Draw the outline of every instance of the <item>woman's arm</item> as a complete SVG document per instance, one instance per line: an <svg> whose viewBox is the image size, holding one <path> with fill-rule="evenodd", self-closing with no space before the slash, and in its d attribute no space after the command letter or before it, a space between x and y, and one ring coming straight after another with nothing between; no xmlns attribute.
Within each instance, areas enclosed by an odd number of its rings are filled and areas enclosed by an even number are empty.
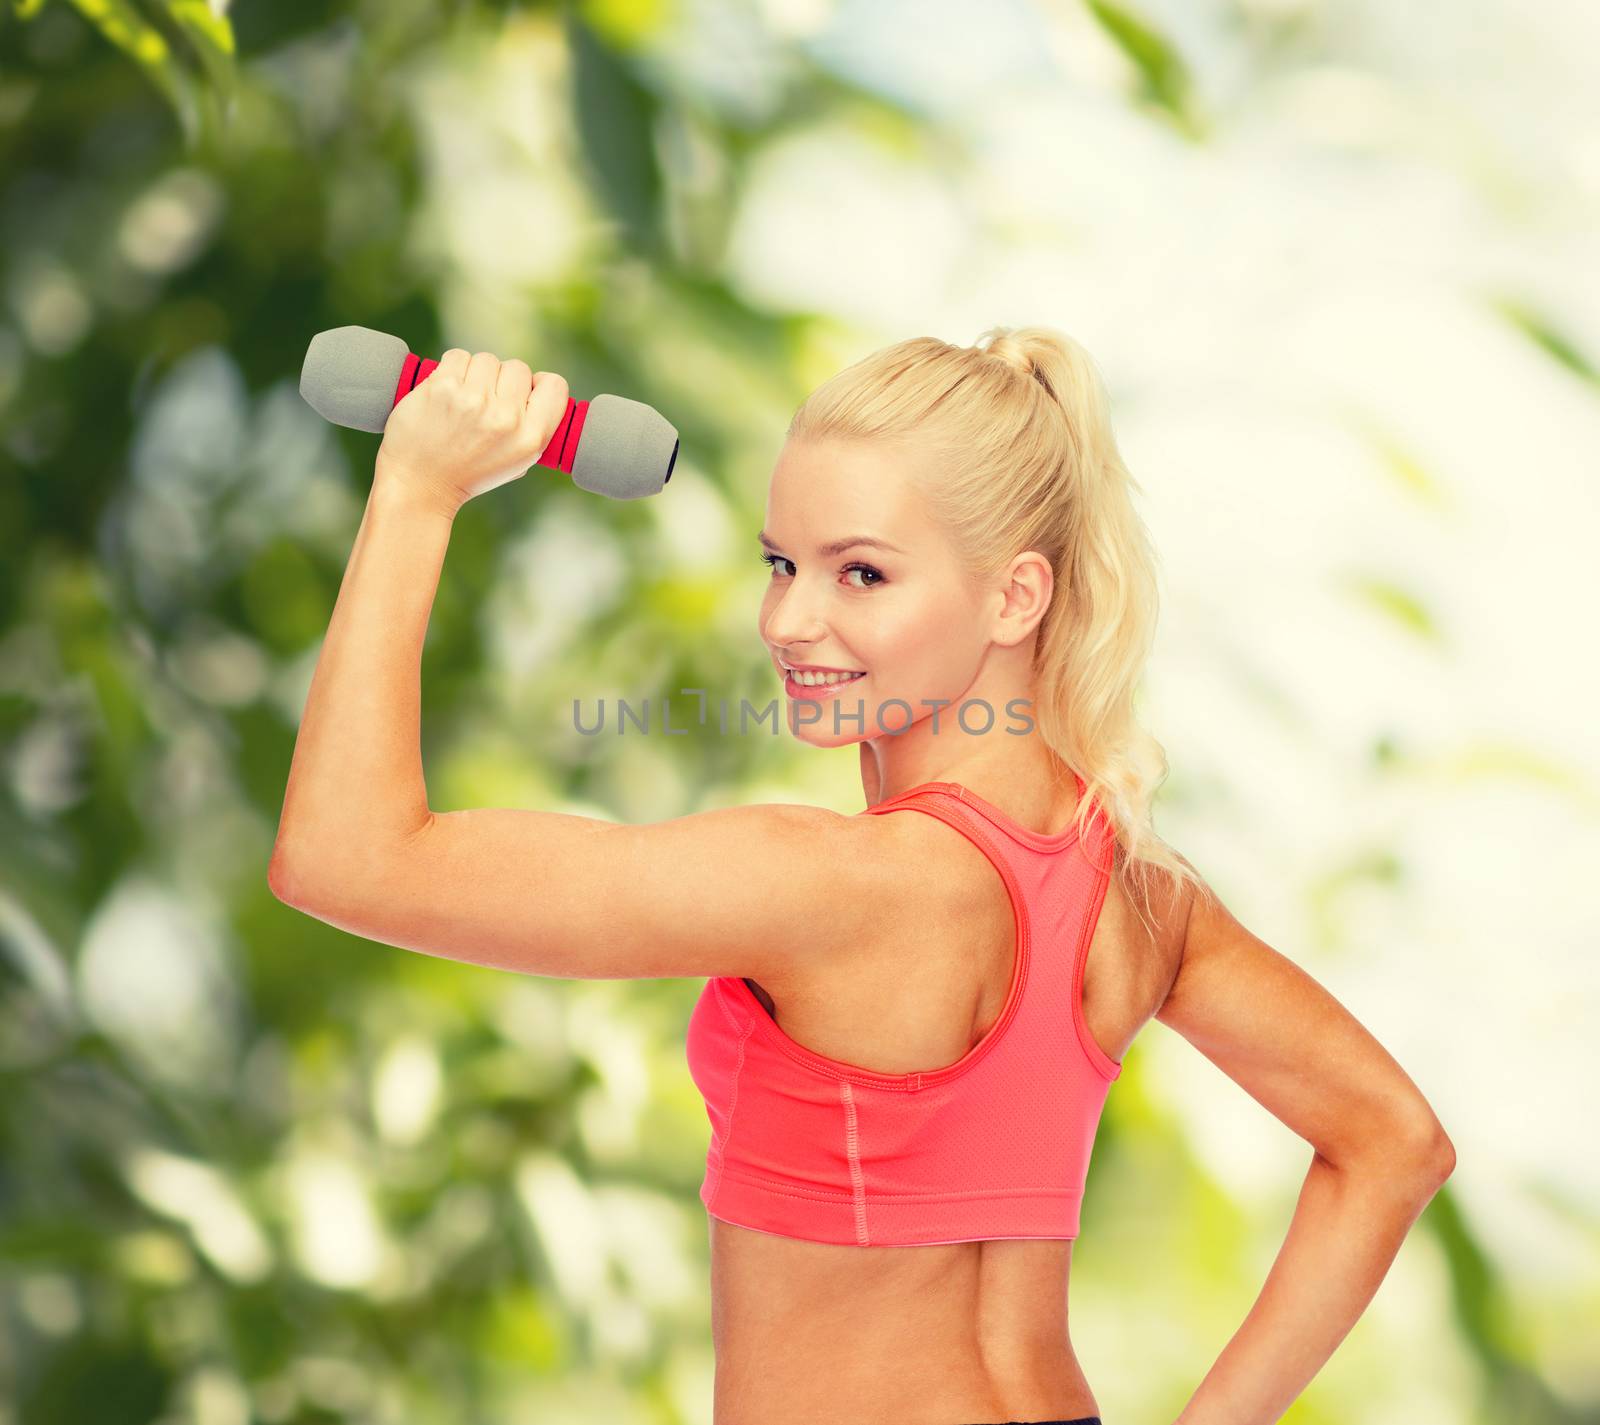
<svg viewBox="0 0 1600 1425"><path fill-rule="evenodd" d="M1449 1172L1454 1157L1418 1156L1415 1166L1402 1166L1400 1141L1394 1143L1396 1161L1340 1166L1315 1153L1284 1243L1251 1310L1177 1418L1176 1425L1263 1425L1279 1420L1341 1342L1372 1299L1411 1226Z"/></svg>
<svg viewBox="0 0 1600 1425"><path fill-rule="evenodd" d="M1412 1224L1453 1169L1455 1159L1449 1139L1417 1087L1370 1033L1316 981L1243 927L1208 890L1193 901L1178 974L1157 1018L1175 1029L1313 1147L1313 1158L1284 1243L1251 1310L1179 1416L1177 1425L1269 1425L1278 1420L1335 1350L1373 1297Z"/></svg>
<svg viewBox="0 0 1600 1425"><path fill-rule="evenodd" d="M385 445L405 413L413 430L459 430L434 439L456 449L482 428L492 440L489 454L462 469L436 448L390 463L380 451L374 482L317 663L297 739L268 880L277 899L355 933L429 954L545 976L590 978L741 975L781 985L792 961L814 964L824 952L857 955L883 940L881 926L902 924L912 907L940 904L915 842L916 818L844 817L819 808L777 804L722 809L637 828L555 812L488 807L435 814L428 803L420 751L420 667L423 642L456 509L479 487L488 488L546 444L567 398L559 377L523 433L492 449L494 429L509 430L510 411L485 415L463 392L493 376L487 363L457 391L467 353L452 349L428 382L401 402L433 402L392 416ZM519 407L529 379L511 382L501 407ZM824 917L831 936L815 934Z"/></svg>
<svg viewBox="0 0 1600 1425"><path fill-rule="evenodd" d="M454 517L467 500L523 475L550 439L568 405L568 383L556 373L534 372L523 362L451 347L425 382L398 402L386 421L369 498L316 666L295 747L268 880L276 895L291 898L304 875L333 859L342 866L379 865L430 822L420 751L420 657Z"/></svg>
<svg viewBox="0 0 1600 1425"><path fill-rule="evenodd" d="M281 898L294 897L294 880L331 854L382 862L430 819L420 748L420 664L422 647L452 527L453 511L397 480L381 457L314 672L293 753L269 878Z"/></svg>

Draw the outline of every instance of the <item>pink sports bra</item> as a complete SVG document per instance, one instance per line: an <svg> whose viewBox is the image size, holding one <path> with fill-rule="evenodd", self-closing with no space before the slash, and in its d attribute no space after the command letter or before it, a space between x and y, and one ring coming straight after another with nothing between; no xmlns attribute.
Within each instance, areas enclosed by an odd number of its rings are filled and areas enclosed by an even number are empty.
<svg viewBox="0 0 1600 1425"><path fill-rule="evenodd" d="M958 783L928 782L864 810L863 815L915 809L959 829L999 870L1015 912L1016 942L1011 984L1001 1014L982 1040L954 1064L913 1073L885 1074L822 1056L795 1042L776 1024L741 977L709 978L688 1023L687 1051L690 1073L705 1102L712 1132L700 1197L710 1216L774 1235L857 1246L933 1244L1001 1238L1074 1238L1092 1148L1109 1087L1122 1070L1091 1038L1082 1013L1083 968L1109 882L1115 835L1100 806L1093 807L1085 839L1072 826L1052 836L1033 832Z"/></svg>

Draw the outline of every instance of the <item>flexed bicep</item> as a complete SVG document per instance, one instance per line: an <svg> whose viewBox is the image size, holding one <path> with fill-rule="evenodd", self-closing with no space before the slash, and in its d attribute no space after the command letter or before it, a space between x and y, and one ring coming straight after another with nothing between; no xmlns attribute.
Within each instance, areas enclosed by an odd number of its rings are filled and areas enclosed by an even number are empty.
<svg viewBox="0 0 1600 1425"><path fill-rule="evenodd" d="M780 981L795 963L861 946L913 902L920 883L905 874L902 835L882 818L847 817L822 809L787 803L715 809L647 825L618 824L569 814L502 808L481 808L435 814L413 835L373 851L360 846L282 868L273 888L279 898L354 933L423 953L556 978L758 977Z"/></svg>

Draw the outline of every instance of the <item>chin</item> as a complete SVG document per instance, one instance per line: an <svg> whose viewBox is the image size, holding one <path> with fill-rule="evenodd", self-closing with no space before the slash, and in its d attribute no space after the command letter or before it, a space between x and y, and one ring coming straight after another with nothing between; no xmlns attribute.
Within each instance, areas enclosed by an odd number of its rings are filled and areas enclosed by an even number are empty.
<svg viewBox="0 0 1600 1425"><path fill-rule="evenodd" d="M876 733L874 718L876 709L870 705L861 707L859 723L855 715L856 709L847 707L835 732L833 705L831 701L818 705L818 715L813 717L808 713L805 721L800 721L797 710L801 705L801 699L788 700L784 709L785 725L794 740L819 749L852 746L867 740Z"/></svg>

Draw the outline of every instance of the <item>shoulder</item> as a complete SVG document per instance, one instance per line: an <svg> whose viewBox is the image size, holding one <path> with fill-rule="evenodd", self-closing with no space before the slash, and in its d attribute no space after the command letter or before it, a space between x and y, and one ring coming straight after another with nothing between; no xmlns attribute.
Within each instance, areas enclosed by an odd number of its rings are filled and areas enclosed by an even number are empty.
<svg viewBox="0 0 1600 1425"><path fill-rule="evenodd" d="M1190 925L1198 904L1204 902L1210 893L1198 871L1186 857L1164 842L1164 848L1189 874L1183 876L1171 868L1144 859L1131 867L1119 846L1114 883L1143 948L1140 958L1160 982L1165 996L1179 975Z"/></svg>
<svg viewBox="0 0 1600 1425"><path fill-rule="evenodd" d="M745 953L754 974L777 991L790 992L822 975L828 984L841 973L856 974L911 935L924 943L929 929L957 918L972 904L974 876L950 847L951 830L932 816L898 814L840 813L824 808L782 803L761 803L718 812L701 812L692 820L724 819L729 846L743 846L736 859L746 873L761 868L745 889L765 903L759 919L767 928L759 954Z"/></svg>
<svg viewBox="0 0 1600 1425"><path fill-rule="evenodd" d="M922 904L931 899L948 908L960 909L989 891L996 877L992 864L965 832L939 814L926 811L927 803L914 800L884 813L860 813L851 818L875 848L875 854L895 864L902 883L911 888L911 895Z"/></svg>
<svg viewBox="0 0 1600 1425"><path fill-rule="evenodd" d="M775 829L770 833L803 850L813 866L865 910L867 918L899 925L903 914L914 909L956 913L987 892L996 875L991 864L965 834L936 814L925 814L917 802L888 811L843 814L819 808L779 804L761 804L744 809Z"/></svg>
<svg viewBox="0 0 1600 1425"><path fill-rule="evenodd" d="M842 814L823 809L770 804L761 808L813 843L814 852L834 862L840 884L858 887L870 907L900 909L926 900L932 893L952 891L951 866L964 863L956 846L967 846L966 839L935 816L899 812Z"/></svg>
<svg viewBox="0 0 1600 1425"><path fill-rule="evenodd" d="M695 844L719 860L725 875L748 876L783 914L828 914L839 931L869 930L875 922L891 919L935 890L948 886L949 857L940 853L949 832L930 816L835 812L831 809L790 803L757 803L696 813L680 822ZM673 822L650 828L659 837Z"/></svg>

